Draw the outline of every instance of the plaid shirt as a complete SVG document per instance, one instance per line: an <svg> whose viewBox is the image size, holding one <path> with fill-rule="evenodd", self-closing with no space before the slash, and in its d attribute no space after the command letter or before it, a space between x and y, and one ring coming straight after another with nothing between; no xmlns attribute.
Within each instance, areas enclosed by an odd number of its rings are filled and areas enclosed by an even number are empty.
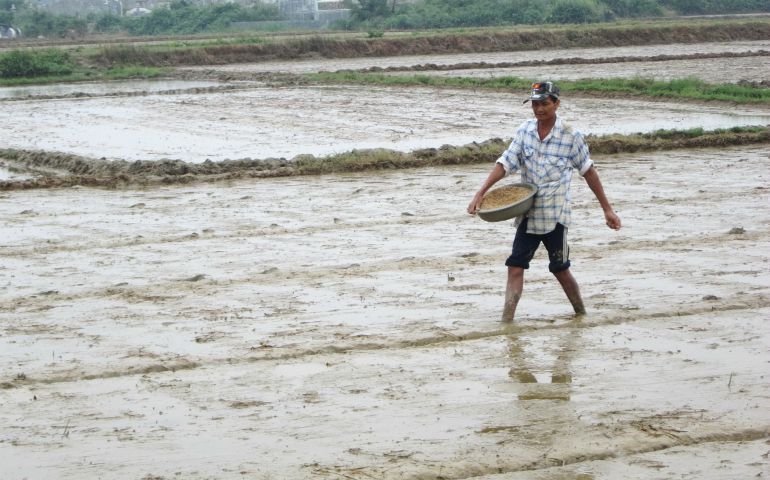
<svg viewBox="0 0 770 480"><path fill-rule="evenodd" d="M571 199L570 186L574 168L583 176L593 164L589 156L589 149L582 135L565 124L557 117L554 127L542 142L539 138L536 118L526 121L519 127L511 144L497 161L505 168L506 175L520 170L522 182L532 183L538 186L533 206L527 214L528 220L527 233L536 234L545 234L555 229L557 223L561 223L566 228L570 227L571 210L570 203ZM516 226L521 222L521 217L516 219Z"/></svg>

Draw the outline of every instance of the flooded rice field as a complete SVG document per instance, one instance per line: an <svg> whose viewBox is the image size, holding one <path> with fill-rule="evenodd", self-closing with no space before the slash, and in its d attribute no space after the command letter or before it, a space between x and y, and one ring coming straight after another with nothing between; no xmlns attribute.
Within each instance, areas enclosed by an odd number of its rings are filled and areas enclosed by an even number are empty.
<svg viewBox="0 0 770 480"><path fill-rule="evenodd" d="M513 231L510 222L490 224L463 213L466 203L488 171L487 165L139 190L34 190L4 194L0 207L3 224L0 311L2 366L0 457L7 478L273 478L491 478L570 478L613 479L624 465L644 478L723 478L709 470L715 463L739 479L767 475L770 338L770 277L766 270L769 190L766 147L596 157L607 190L625 223L618 233L604 228L598 206L583 182L575 184L575 228L571 235L575 274L580 281L590 314L577 321L539 253L528 276L519 319L511 326L500 324L505 259Z"/></svg>
<svg viewBox="0 0 770 480"><path fill-rule="evenodd" d="M419 74L447 76L479 77L483 78L490 77L511 76L523 78L546 78L554 80L575 80L589 78L646 78L664 81L695 77L710 83L762 82L768 80L768 64L770 64L770 52L765 56L757 56L734 58L715 58L681 59L662 61L635 61L611 63L577 65L573 64L533 66L506 68L497 68L463 69L440 71L424 71Z"/></svg>
<svg viewBox="0 0 770 480"><path fill-rule="evenodd" d="M442 65L482 62L491 63L534 61L544 62L570 58L597 59L612 57L653 57L661 55L730 54L744 54L750 52L770 51L770 40L754 41L718 42L600 48L579 48L552 50L432 55L418 55L364 58L322 59L317 58L292 61L275 61L255 63L226 65L211 67L187 67L182 70L189 71L205 71L214 69L218 72L250 73L280 72L285 73L309 73L323 71L356 70L374 67L387 68L429 64ZM711 72L707 67L690 71L692 76L708 78ZM765 59L759 58L757 64L767 63ZM604 75L594 74L590 77L600 77Z"/></svg>
<svg viewBox="0 0 770 480"><path fill-rule="evenodd" d="M520 123L531 116L530 106L521 104L526 92L513 93L444 89L353 86L256 87L234 91L114 97L46 99L14 102L14 111L25 120L7 125L0 133L0 143L8 148L53 150L96 158L135 160L179 159L195 163L228 159L283 157L290 158L302 154L325 155L364 148L387 148L401 151L440 146L444 144L458 145L495 138L509 138ZM583 132L595 134L648 132L659 129L718 128L770 124L770 109L766 106L744 106L727 109L723 106L619 99L565 98L560 111L565 119Z"/></svg>
<svg viewBox="0 0 770 480"><path fill-rule="evenodd" d="M539 251L528 273L516 322L501 324L506 259L514 231L512 222L486 223L464 211L491 164L111 190L81 187L0 192L0 477L4 479L385 479L580 480L764 478L770 476L770 275L766 267L770 256L770 161L767 145L595 156L594 160L624 228L616 232L605 228L600 207L584 182L575 178L570 251L589 314L578 319L548 269L546 252ZM36 148L101 158L211 160L320 154L375 146L405 150L508 136L531 113L519 94L409 88L257 86L226 91L189 92L184 85L158 83L131 96L68 97L9 101L21 119L0 132L0 148ZM658 129L769 124L768 107L565 97L560 113L581 130L592 133L625 133Z"/></svg>

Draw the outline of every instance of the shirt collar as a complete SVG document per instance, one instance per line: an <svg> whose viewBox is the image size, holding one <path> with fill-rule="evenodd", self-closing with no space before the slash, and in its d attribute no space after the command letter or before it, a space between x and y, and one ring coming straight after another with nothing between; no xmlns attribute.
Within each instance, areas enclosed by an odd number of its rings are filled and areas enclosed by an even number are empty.
<svg viewBox="0 0 770 480"><path fill-rule="evenodd" d="M564 131L563 123L560 117L557 115L556 121L550 133L549 134L551 138L557 139L561 137ZM529 126L529 132L537 136L537 125L538 123L536 119L533 119Z"/></svg>

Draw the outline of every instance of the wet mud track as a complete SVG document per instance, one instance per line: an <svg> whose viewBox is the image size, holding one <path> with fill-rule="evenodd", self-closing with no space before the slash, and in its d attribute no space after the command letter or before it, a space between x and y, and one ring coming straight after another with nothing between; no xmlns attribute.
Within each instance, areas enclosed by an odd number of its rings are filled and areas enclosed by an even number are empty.
<svg viewBox="0 0 770 480"><path fill-rule="evenodd" d="M770 299L766 204L770 198L767 150L762 146L596 157L600 172L625 226L619 233L604 228L599 207L584 184L576 179L572 255L590 315L576 321L540 253L528 274L518 320L511 326L498 322L511 223L486 223L462 211L489 168L483 165L163 188L109 191L80 188L10 192L2 196L0 323L0 408L0 457L6 478L374 478L618 478L618 472L631 472L637 478L720 478L722 471L745 479L767 474L770 385L767 381Z"/></svg>

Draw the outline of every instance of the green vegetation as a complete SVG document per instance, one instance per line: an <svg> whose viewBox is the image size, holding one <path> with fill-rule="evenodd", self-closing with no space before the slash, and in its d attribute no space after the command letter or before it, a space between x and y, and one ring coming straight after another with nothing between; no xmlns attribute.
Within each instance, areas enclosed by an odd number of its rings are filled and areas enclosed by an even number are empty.
<svg viewBox="0 0 770 480"><path fill-rule="evenodd" d="M157 35L190 34L210 32L219 32L227 30L234 21L253 21L276 20L281 18L279 10L276 6L257 3L250 6L245 6L235 3L226 3L210 5L198 5L182 0L173 0L168 8L155 8L149 16L130 18L122 17L119 27L134 35Z"/></svg>
<svg viewBox="0 0 770 480"><path fill-rule="evenodd" d="M337 23L337 28L374 32L397 29L423 29L526 25L595 23L623 19L693 15L770 12L770 3L766 0L422 0L414 3L395 0L345 0L351 11L350 19ZM234 22L272 21L284 19L276 5L257 2L247 6L236 3L222 3L207 5L186 0L172 0L167 7L154 8L150 15L140 17L118 16L114 14L55 15L41 8L32 0L0 0L0 23L21 28L25 37L72 38L93 34L126 33L134 35L171 35L208 33L228 31Z"/></svg>
<svg viewBox="0 0 770 480"><path fill-rule="evenodd" d="M0 53L0 85L15 85L37 83L69 82L86 80L126 78L149 78L165 74L169 70L160 68L137 66L122 66L98 71L78 64L69 52L56 49L44 49L40 50L14 50L4 53Z"/></svg>
<svg viewBox="0 0 770 480"><path fill-rule="evenodd" d="M668 81L656 81L648 79L593 79L559 83L565 85L566 91L571 91L591 93L623 93L660 98L686 99L710 101L729 101L739 103L770 103L770 89L730 84L708 84L696 78L687 78Z"/></svg>
<svg viewBox="0 0 770 480"><path fill-rule="evenodd" d="M562 93L579 92L583 94L637 96L710 101L714 100L741 103L770 103L770 89L730 84L709 84L694 78L667 81L658 81L646 79L593 79L559 82ZM305 75L311 82L377 85L420 85L436 87L504 89L526 92L534 79L524 79L516 77L477 78L465 77L444 77L425 75L412 75L406 76L351 72L327 73L323 72Z"/></svg>
<svg viewBox="0 0 770 480"><path fill-rule="evenodd" d="M281 19L281 14L276 6L258 3L248 6L232 3L225 3L210 5L200 5L184 0L174 0L165 8L156 8L149 15L136 17L115 15L106 13L101 15L89 14L84 16L56 15L33 6L32 1L0 0L0 24L12 25L21 29L25 37L32 38L40 36L58 38L73 37L82 37L89 33L128 33L134 35L172 35L228 31L233 22L273 20Z"/></svg>
<svg viewBox="0 0 770 480"><path fill-rule="evenodd" d="M571 24L603 22L623 18L657 17L661 16L769 12L770 4L765 0L547 0L424 0L420 2L408 3L391 0L364 0L359 3L355 0L346 0L352 9L351 18L339 26L350 29L370 28L377 26L388 29L418 29L529 24Z"/></svg>
<svg viewBox="0 0 770 480"><path fill-rule="evenodd" d="M0 55L0 77L5 78L33 77L52 76L65 76L71 74L74 68L70 55L65 51L53 49L45 49L47 50L30 51L14 50Z"/></svg>

